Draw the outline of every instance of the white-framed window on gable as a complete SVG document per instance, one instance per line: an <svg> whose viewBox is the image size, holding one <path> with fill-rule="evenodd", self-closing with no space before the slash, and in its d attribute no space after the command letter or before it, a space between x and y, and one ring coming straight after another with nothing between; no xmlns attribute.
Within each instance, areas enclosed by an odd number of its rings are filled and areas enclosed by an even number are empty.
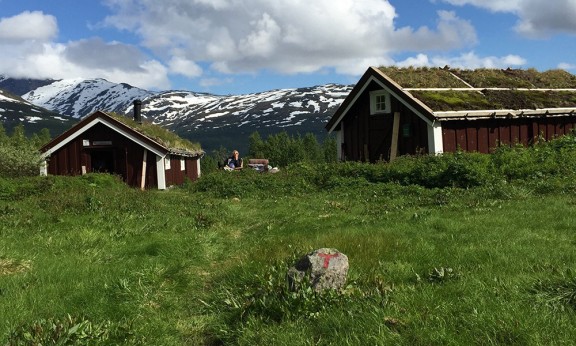
<svg viewBox="0 0 576 346"><path fill-rule="evenodd" d="M391 113L390 95L387 91L383 90L378 90L370 92L370 108L371 114Z"/></svg>

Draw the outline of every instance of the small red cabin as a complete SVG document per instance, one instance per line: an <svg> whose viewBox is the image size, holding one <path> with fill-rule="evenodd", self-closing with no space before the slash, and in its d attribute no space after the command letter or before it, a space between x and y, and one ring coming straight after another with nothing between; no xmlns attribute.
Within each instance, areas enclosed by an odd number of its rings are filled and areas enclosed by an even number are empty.
<svg viewBox="0 0 576 346"><path fill-rule="evenodd" d="M41 154L46 159L41 169L41 175L81 175L91 172L104 172L119 175L128 185L141 188L150 188L165 189L172 185L180 185L187 179L194 181L200 176L200 159L204 153L199 147L156 125L146 124L123 117L111 115L98 111L83 119L71 128L41 148Z"/></svg>
<svg viewBox="0 0 576 346"><path fill-rule="evenodd" d="M488 153L496 146L520 143L528 146L540 137L548 140L571 132L576 125L576 76L562 70L539 72L535 70L489 69L464 70L446 68L376 68L371 67L365 73L326 125L328 132L336 132L339 160L347 160L375 162L381 160L389 161L400 155L411 155L425 153L436 154L460 150Z"/></svg>

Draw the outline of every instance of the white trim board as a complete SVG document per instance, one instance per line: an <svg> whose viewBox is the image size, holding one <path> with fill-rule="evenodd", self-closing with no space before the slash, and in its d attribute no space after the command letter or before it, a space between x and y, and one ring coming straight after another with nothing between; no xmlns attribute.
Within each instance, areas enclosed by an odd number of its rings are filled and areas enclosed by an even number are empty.
<svg viewBox="0 0 576 346"><path fill-rule="evenodd" d="M153 147L136 137L122 129L115 126L111 123L101 118L96 118L91 121L77 130L62 141L53 147L47 150L42 156L43 158L50 156L54 152L58 150L73 140L77 138L85 132L97 124L101 123L106 126L143 147L158 156L162 157L166 155L166 152L159 151L158 149Z"/></svg>

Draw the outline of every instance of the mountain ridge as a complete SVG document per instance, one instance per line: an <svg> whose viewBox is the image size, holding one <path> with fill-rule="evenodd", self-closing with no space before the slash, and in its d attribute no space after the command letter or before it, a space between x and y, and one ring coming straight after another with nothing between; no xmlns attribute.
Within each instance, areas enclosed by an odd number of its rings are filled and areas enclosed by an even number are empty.
<svg viewBox="0 0 576 346"><path fill-rule="evenodd" d="M307 87L284 89L237 95L221 95L183 90L170 90L155 92L137 88L125 83L113 83L101 78L56 80L44 84L21 95L23 99L35 105L60 114L77 119L99 110L131 116L133 100L142 99L142 115L144 119L165 127L188 139L199 142L209 150L225 147L237 147L246 149L249 135L256 131L264 135L268 135L284 131L294 135L312 132L321 139L326 135L324 125L351 90L353 85L329 84ZM18 83L12 82L13 87L19 87Z"/></svg>

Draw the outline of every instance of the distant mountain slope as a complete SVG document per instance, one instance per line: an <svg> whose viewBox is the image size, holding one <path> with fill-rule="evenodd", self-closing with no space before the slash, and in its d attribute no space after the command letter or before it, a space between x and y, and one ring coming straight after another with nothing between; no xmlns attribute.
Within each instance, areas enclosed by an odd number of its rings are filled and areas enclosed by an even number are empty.
<svg viewBox="0 0 576 346"><path fill-rule="evenodd" d="M201 143L204 149L211 150L223 146L227 148L235 147L246 150L249 135L255 131L265 136L283 131L293 134L315 133L320 138L326 135L324 125L351 90L352 86L329 84L304 88L275 90L252 94L223 96L189 91L175 91L153 92L141 89L125 84L112 83L103 79L74 79L68 80L52 81L22 95L23 99L36 105L69 117L80 118L99 110L132 116L132 103L136 98L143 101L142 114L145 119L168 128L185 138ZM16 83L13 87L27 88ZM24 79L20 83L27 84Z"/></svg>
<svg viewBox="0 0 576 346"><path fill-rule="evenodd" d="M49 84L55 82L55 80L47 79L49 80L27 79L22 79L8 78L4 76L0 75L0 89L1 89L15 95L22 95L30 91Z"/></svg>
<svg viewBox="0 0 576 346"><path fill-rule="evenodd" d="M172 91L156 94L144 100L143 107L143 113L155 122L168 126L174 126L186 131L208 127L215 129L226 127L249 127L260 128L272 126L281 128L301 125L305 122L325 121L327 113L339 106L352 87L330 84L308 88L274 90L260 93L231 96L220 96L181 91ZM126 112L132 112L130 107Z"/></svg>
<svg viewBox="0 0 576 346"><path fill-rule="evenodd" d="M173 130L183 137L200 141L205 149L216 149L221 146L229 148L236 147L246 149L249 135L257 130L262 136L285 131L292 135L311 132L322 138L325 134L324 125L351 90L352 86L328 84L306 88L275 90L252 94L229 96L222 96L182 91L170 91L153 95L144 100L142 111L144 116ZM127 109L127 115L132 111L131 107Z"/></svg>
<svg viewBox="0 0 576 346"><path fill-rule="evenodd" d="M55 135L69 128L75 121L75 119L61 115L38 106L24 100L18 96L14 95L3 90L0 90L0 121L7 131L11 131L12 128L19 124L24 124L27 134L35 133L43 128L47 128L51 130L51 134Z"/></svg>
<svg viewBox="0 0 576 346"><path fill-rule="evenodd" d="M77 118L81 118L98 110L121 113L125 112L126 108L134 99L143 99L154 94L152 92L141 89L122 83L121 84L113 83L103 79L70 79L66 80L56 81L48 85L43 86L22 95L23 98L37 105L65 115Z"/></svg>

